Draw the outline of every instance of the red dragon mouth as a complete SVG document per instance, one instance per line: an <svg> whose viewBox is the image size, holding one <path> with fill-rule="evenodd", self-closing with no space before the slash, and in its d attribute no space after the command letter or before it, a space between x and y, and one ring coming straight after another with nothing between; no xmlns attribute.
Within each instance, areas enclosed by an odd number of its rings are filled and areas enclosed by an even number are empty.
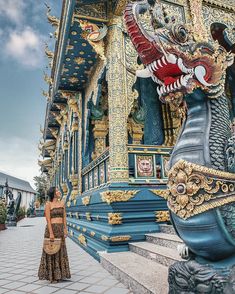
<svg viewBox="0 0 235 294"><path fill-rule="evenodd" d="M207 82L209 77L208 73L205 67L201 64L196 64L192 67L189 68L185 66L182 58L179 58L175 55L170 53L165 55L149 64L147 64L145 69L137 71L137 76L142 77L152 77L153 81L160 85L157 89L159 96L165 95L171 92L177 91L183 88L189 88L191 79L195 79L204 86L208 87L211 85Z"/></svg>

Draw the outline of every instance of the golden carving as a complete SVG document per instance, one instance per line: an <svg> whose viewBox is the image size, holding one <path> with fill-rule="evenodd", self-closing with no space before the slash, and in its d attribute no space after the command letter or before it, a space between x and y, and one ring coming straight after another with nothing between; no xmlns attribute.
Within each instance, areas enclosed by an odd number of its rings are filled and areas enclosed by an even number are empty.
<svg viewBox="0 0 235 294"><path fill-rule="evenodd" d="M87 242L85 236L82 234L81 233L78 237L78 241L81 242L79 243L85 246L87 246Z"/></svg>
<svg viewBox="0 0 235 294"><path fill-rule="evenodd" d="M54 53L53 52L49 50L48 46L46 43L45 49L45 53L48 58L53 59L54 57Z"/></svg>
<svg viewBox="0 0 235 294"><path fill-rule="evenodd" d="M128 121L128 130L130 134L130 135L133 139L133 144L141 144L141 141L143 137L144 131L143 132L144 125L136 123L131 117Z"/></svg>
<svg viewBox="0 0 235 294"><path fill-rule="evenodd" d="M56 28L55 33L54 31L54 36L57 40L58 39L58 35L60 20L54 16L50 15L51 9L48 5L46 5L47 9L47 17L48 21L52 26Z"/></svg>
<svg viewBox="0 0 235 294"><path fill-rule="evenodd" d="M108 213L108 223L112 225L122 224L122 213Z"/></svg>
<svg viewBox="0 0 235 294"><path fill-rule="evenodd" d="M49 77L45 72L44 74L44 78L45 82L49 84L50 85L54 84L53 83L53 81L51 77Z"/></svg>
<svg viewBox="0 0 235 294"><path fill-rule="evenodd" d="M86 196L82 198L82 202L86 207L90 202L90 200L91 196Z"/></svg>
<svg viewBox="0 0 235 294"><path fill-rule="evenodd" d="M156 222L165 222L170 221L170 218L169 211L156 211Z"/></svg>
<svg viewBox="0 0 235 294"><path fill-rule="evenodd" d="M205 28L202 15L202 0L189 0L190 7L190 11L192 18L194 35L194 39L198 42L200 42L208 40L208 34Z"/></svg>
<svg viewBox="0 0 235 294"><path fill-rule="evenodd" d="M93 231L91 231L90 234L90 236L94 237L96 233Z"/></svg>
<svg viewBox="0 0 235 294"><path fill-rule="evenodd" d="M94 137L95 143L95 149L92 155L92 159L94 160L98 157L105 151L106 147L106 137L108 133L108 122L107 117L103 117L103 119L101 120L93 120L92 123L94 125L93 130Z"/></svg>
<svg viewBox="0 0 235 294"><path fill-rule="evenodd" d="M127 201L135 196L135 194L139 192L139 190L116 190L112 191L107 191L99 193L101 194L102 201L106 202L109 204L115 202L122 202Z"/></svg>
<svg viewBox="0 0 235 294"><path fill-rule="evenodd" d="M91 221L91 213L87 212L86 215L86 219L89 221Z"/></svg>
<svg viewBox="0 0 235 294"><path fill-rule="evenodd" d="M71 77L70 79L69 77L69 81L72 83L76 83L80 80L79 79L75 77Z"/></svg>
<svg viewBox="0 0 235 294"><path fill-rule="evenodd" d="M170 192L168 198L167 196L169 210L170 209L181 218L186 219L192 216L206 211L216 207L219 207L225 204L235 202L235 196L234 192L235 188L235 174L216 170L188 162L180 159L171 169L169 172L168 180L168 184Z"/></svg>
<svg viewBox="0 0 235 294"><path fill-rule="evenodd" d="M83 228L82 231L85 232L88 230L85 228Z"/></svg>
<svg viewBox="0 0 235 294"><path fill-rule="evenodd" d="M81 35L84 39L88 41L98 55L102 60L106 61L105 53L104 42L103 40L107 33L107 26L105 25L104 24L102 28L99 28L96 24L89 22L86 20L78 19L74 19L78 21L83 31L83 32Z"/></svg>
<svg viewBox="0 0 235 294"><path fill-rule="evenodd" d="M164 190L162 189L153 189L155 190L150 190L151 192L158 196L163 198L167 200L170 192L169 189Z"/></svg>
<svg viewBox="0 0 235 294"><path fill-rule="evenodd" d="M110 240L113 242L120 242L127 241L131 239L131 236L129 235L125 235L121 236L118 236L110 237Z"/></svg>
<svg viewBox="0 0 235 294"><path fill-rule="evenodd" d="M108 241L109 238L107 236L103 235L102 234L101 239L104 241Z"/></svg>
<svg viewBox="0 0 235 294"><path fill-rule="evenodd" d="M117 4L115 9L114 14L118 15L122 15L125 7L127 5L128 1L129 0L120 0L116 2L118 3Z"/></svg>
<svg viewBox="0 0 235 294"><path fill-rule="evenodd" d="M74 60L75 63L79 65L86 63L85 62L85 58L81 57L75 57Z"/></svg>

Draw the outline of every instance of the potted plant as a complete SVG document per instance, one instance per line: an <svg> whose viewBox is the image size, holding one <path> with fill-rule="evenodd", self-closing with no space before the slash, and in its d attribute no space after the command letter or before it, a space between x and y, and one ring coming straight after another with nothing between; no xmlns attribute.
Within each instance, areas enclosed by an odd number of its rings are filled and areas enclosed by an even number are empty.
<svg viewBox="0 0 235 294"><path fill-rule="evenodd" d="M4 201L0 200L0 231L6 229L5 223L6 221L7 216L7 212L6 207Z"/></svg>

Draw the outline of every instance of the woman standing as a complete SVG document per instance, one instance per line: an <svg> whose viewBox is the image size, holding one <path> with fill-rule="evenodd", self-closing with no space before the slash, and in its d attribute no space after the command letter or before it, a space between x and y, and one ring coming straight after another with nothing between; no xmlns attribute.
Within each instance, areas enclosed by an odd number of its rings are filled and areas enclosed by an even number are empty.
<svg viewBox="0 0 235 294"><path fill-rule="evenodd" d="M38 274L39 280L49 280L52 284L62 280L71 278L68 257L66 248L65 239L67 237L68 233L66 225L66 217L65 206L63 201L59 201L61 194L56 187L51 187L48 192L49 200L45 206L45 215L47 222L44 238L50 238L50 241L54 241L55 238L61 238L62 241L60 249L57 253L53 254L48 254L43 250L40 264Z"/></svg>

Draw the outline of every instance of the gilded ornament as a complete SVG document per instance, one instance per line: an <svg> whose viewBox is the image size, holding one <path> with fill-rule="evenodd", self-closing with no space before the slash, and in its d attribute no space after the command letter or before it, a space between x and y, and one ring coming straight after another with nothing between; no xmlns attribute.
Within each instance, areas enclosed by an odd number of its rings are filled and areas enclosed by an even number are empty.
<svg viewBox="0 0 235 294"><path fill-rule="evenodd" d="M81 233L78 237L78 241L81 242L79 243L85 246L87 246L87 242L85 236L82 234Z"/></svg>
<svg viewBox="0 0 235 294"><path fill-rule="evenodd" d="M139 190L116 190L112 191L109 191L101 192L101 197L103 202L107 202L109 204L115 202L124 202L129 200L135 196L135 194L139 192Z"/></svg>
<svg viewBox="0 0 235 294"><path fill-rule="evenodd" d="M113 242L119 242L128 241L132 238L131 237L130 235L121 235L123 236L118 236L110 237L110 240Z"/></svg>
<svg viewBox="0 0 235 294"><path fill-rule="evenodd" d="M235 174L209 168L185 161L186 160L179 160L171 169L169 172L168 179L169 194L167 197L168 205L169 209L182 218L185 219L223 205L226 204L235 202L235 196L234 192L235 184Z"/></svg>
<svg viewBox="0 0 235 294"><path fill-rule="evenodd" d="M86 215L86 219L89 221L93 220L91 218L91 213L87 212Z"/></svg>
<svg viewBox="0 0 235 294"><path fill-rule="evenodd" d="M93 231L91 231L90 234L90 236L94 237L96 233Z"/></svg>
<svg viewBox="0 0 235 294"><path fill-rule="evenodd" d="M85 62L85 58L80 57L76 57L75 59L74 57L74 62L79 65L86 63Z"/></svg>
<svg viewBox="0 0 235 294"><path fill-rule="evenodd" d="M170 218L169 211L156 211L156 222L166 222L170 221Z"/></svg>
<svg viewBox="0 0 235 294"><path fill-rule="evenodd" d="M104 241L108 241L109 238L107 236L103 235L102 234L101 239Z"/></svg>
<svg viewBox="0 0 235 294"><path fill-rule="evenodd" d="M87 206L90 202L90 200L91 196L86 196L82 198L82 201L83 205Z"/></svg>
<svg viewBox="0 0 235 294"><path fill-rule="evenodd" d="M108 213L108 223L112 225L115 225L122 224L122 213Z"/></svg>

